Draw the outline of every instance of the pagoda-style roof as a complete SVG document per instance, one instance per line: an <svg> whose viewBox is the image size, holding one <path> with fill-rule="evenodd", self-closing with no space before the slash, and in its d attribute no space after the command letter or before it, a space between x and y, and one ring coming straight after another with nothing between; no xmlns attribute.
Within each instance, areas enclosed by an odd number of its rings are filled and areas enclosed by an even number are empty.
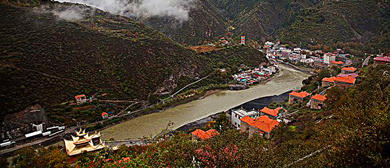
<svg viewBox="0 0 390 168"><path fill-rule="evenodd" d="M65 146L67 154L70 156L72 156L80 154L84 152L89 152L98 150L103 148L107 146L100 140L101 135L100 132L94 132L96 133L90 135L87 133L84 132L86 131L81 129L78 131L74 131L76 132L76 136L71 136L72 138L72 140L68 140L64 139ZM94 144L92 140L94 139L99 139L99 143L98 144Z"/></svg>

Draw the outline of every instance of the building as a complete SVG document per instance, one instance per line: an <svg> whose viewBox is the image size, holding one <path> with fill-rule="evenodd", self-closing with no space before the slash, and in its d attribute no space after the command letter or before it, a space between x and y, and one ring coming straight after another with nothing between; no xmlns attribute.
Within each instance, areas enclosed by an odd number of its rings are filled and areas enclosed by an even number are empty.
<svg viewBox="0 0 390 168"><path fill-rule="evenodd" d="M86 133L85 130L80 129L79 131L74 131L76 132L76 136L71 135L72 139L73 140L68 140L64 139L65 146L66 152L69 156L73 156L86 152L90 152L99 150L105 148L106 146L101 140L100 138L101 136L100 132L96 132L93 134Z"/></svg>
<svg viewBox="0 0 390 168"><path fill-rule="evenodd" d="M356 77L355 79L352 75L347 75L345 76L340 74L340 75L336 76L338 77L323 78L322 83L322 87L333 86L331 85L336 85L344 89L346 88L354 85L356 81Z"/></svg>
<svg viewBox="0 0 390 168"><path fill-rule="evenodd" d="M305 91L301 92L297 92L293 91L289 94L289 103L291 104L304 101L310 94L309 93Z"/></svg>
<svg viewBox="0 0 390 168"><path fill-rule="evenodd" d="M335 77L331 77L327 78L323 78L322 81L322 87L324 87L333 86L334 84L334 80L337 78Z"/></svg>
<svg viewBox="0 0 390 168"><path fill-rule="evenodd" d="M335 82L336 85L344 89L352 86L355 84L356 80L355 78L351 76L346 76L348 77L336 77Z"/></svg>
<svg viewBox="0 0 390 168"><path fill-rule="evenodd" d="M101 115L103 119L107 119L109 115L108 114L107 112L103 112Z"/></svg>
<svg viewBox="0 0 390 168"><path fill-rule="evenodd" d="M4 118L1 129L1 140L12 139L16 139L22 137L31 137L31 135L43 135L39 133L38 134L39 130L42 134L46 128L48 122L46 117L44 108L43 108L38 104L35 105L26 107L24 110L18 112L5 115ZM32 133L35 132L35 134L29 134Z"/></svg>
<svg viewBox="0 0 390 168"><path fill-rule="evenodd" d="M342 74L347 74L354 73L356 70L356 68L352 67L346 67L342 68Z"/></svg>
<svg viewBox="0 0 390 168"><path fill-rule="evenodd" d="M340 74L336 76L339 77L345 77L349 76L354 78L358 77L358 74L354 73L351 73L347 74Z"/></svg>
<svg viewBox="0 0 390 168"><path fill-rule="evenodd" d="M262 114L267 115L271 118L275 119L278 118L280 111L280 110L283 108L279 107L275 109L271 109L267 107L264 107L264 108L260 110L261 114L262 116Z"/></svg>
<svg viewBox="0 0 390 168"><path fill-rule="evenodd" d="M325 53L324 56L324 63L326 64L330 64L331 62L336 60L336 56L332 53Z"/></svg>
<svg viewBox="0 0 390 168"><path fill-rule="evenodd" d="M322 109L325 105L326 95L323 95L317 94L311 97L310 106L311 109Z"/></svg>
<svg viewBox="0 0 390 168"><path fill-rule="evenodd" d="M192 139L195 140L205 140L210 139L220 134L219 133L219 132L214 129L211 129L207 131L204 131L200 129L197 129L191 133L192 135Z"/></svg>
<svg viewBox="0 0 390 168"><path fill-rule="evenodd" d="M246 41L246 36L241 36L241 44L244 45L245 45Z"/></svg>
<svg viewBox="0 0 390 168"><path fill-rule="evenodd" d="M385 64L390 63L390 57L375 57L374 60L374 64L376 65L381 64Z"/></svg>
<svg viewBox="0 0 390 168"><path fill-rule="evenodd" d="M242 109L238 109L236 110L232 110L231 118L231 122L234 127L238 129L240 129L241 121L240 119L246 116L252 117L253 118L261 116L259 112L254 110L250 111L249 111Z"/></svg>
<svg viewBox="0 0 390 168"><path fill-rule="evenodd" d="M248 133L250 138L251 137L252 137L254 133L269 139L272 131L279 123L278 121L270 118L266 115L255 118L252 118L248 116L241 118L242 123L240 127L240 132L243 133Z"/></svg>
<svg viewBox="0 0 390 168"><path fill-rule="evenodd" d="M335 66L342 67L344 64L344 62L340 61L330 61L330 66Z"/></svg>
<svg viewBox="0 0 390 168"><path fill-rule="evenodd" d="M75 96L76 102L77 104L81 104L86 103L88 99L86 97L83 93L82 95L79 95Z"/></svg>

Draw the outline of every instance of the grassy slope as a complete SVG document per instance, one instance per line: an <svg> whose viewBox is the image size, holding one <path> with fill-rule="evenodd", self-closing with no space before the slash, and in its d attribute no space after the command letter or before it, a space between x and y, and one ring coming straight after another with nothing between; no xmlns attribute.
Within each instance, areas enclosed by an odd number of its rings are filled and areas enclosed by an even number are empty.
<svg viewBox="0 0 390 168"><path fill-rule="evenodd" d="M44 105L61 102L72 99L74 95L82 93L90 95L98 91L104 90L112 93L113 97L121 99L136 99L147 100L148 96L154 93L157 88L163 87L165 80L172 75L175 79L182 75L193 77L201 70L202 65L195 53L176 44L162 35L156 31L127 19L110 15L98 11L96 18L105 19L101 23L96 22L92 28L92 22L89 18L77 23L58 20L51 14L33 11L29 8L12 7L0 4L1 12L0 36L1 42L0 50L1 76L1 109L2 115L22 109L31 103L40 103ZM128 33L111 33L111 29L126 29ZM137 32L138 37L134 37Z"/></svg>
<svg viewBox="0 0 390 168"><path fill-rule="evenodd" d="M1 112L2 116L23 109L28 105L38 103L46 107L66 101L74 99L74 95L83 93L89 95L99 92L109 92L109 98L126 99L135 99L147 101L158 90L162 92L175 90L179 82L179 87L193 81L195 76L202 77L211 72L218 62L225 62L229 67L234 64L245 63L254 59L257 64L265 60L264 55L251 48L242 47L224 50L222 54L217 53L211 56L196 53L179 45L161 33L139 22L135 22L126 18L108 14L99 10L86 9L85 16L82 20L75 22L60 20L51 14L43 11L49 11L55 9L66 9L70 4L47 3L40 9L22 8L0 4L0 42L0 84ZM52 109L48 109L49 114Z"/></svg>
<svg viewBox="0 0 390 168"><path fill-rule="evenodd" d="M366 42L373 38L379 38L383 35L382 31L386 27L389 20L388 2L382 2L381 0L371 1L361 1L346 0L338 2L332 2L334 1L319 4L315 7L306 9L300 12L291 24L286 26L284 30L281 31L280 36L283 41L292 42L299 44L300 41L307 44L309 43L314 44L319 43L332 44L338 42L346 42L351 41Z"/></svg>
<svg viewBox="0 0 390 168"><path fill-rule="evenodd" d="M205 0L201 1L197 1L195 4L195 7L190 10L189 16L190 16L189 20L180 23L172 19L163 18L157 17L152 18L142 21L149 25L164 33L176 41L183 44L195 45L207 39L212 40L224 34L228 26L225 18L218 8L216 8L214 4L210 2L212 0Z"/></svg>
<svg viewBox="0 0 390 168"><path fill-rule="evenodd" d="M346 0L340 1L308 0L289 0L285 1L271 0L264 0L260 1L250 0L245 1L239 0L202 0L197 7L191 14L192 21L184 23L176 28L167 28L170 23L164 22L159 19L149 20L148 24L162 31L174 39L182 43L191 44L197 44L201 39L195 37L200 37L213 39L226 33L226 26L233 25L236 29L233 36L238 36L244 33L249 39L264 40L273 40L279 37L283 42L299 44L302 42L303 46L319 44L333 45L333 43L341 42L343 43L347 42L358 43L358 46L351 46L354 48L362 48L362 44L366 45L365 52L377 52L379 48L383 51L389 51L388 47L389 41L389 2L385 0L365 1ZM207 35L210 30L213 32L211 36Z"/></svg>

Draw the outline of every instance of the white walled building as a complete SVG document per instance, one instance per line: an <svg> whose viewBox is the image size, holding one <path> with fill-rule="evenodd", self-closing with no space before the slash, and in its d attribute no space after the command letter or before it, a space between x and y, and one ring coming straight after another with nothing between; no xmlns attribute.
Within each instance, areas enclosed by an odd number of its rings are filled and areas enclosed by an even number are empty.
<svg viewBox="0 0 390 168"><path fill-rule="evenodd" d="M242 109L235 109L237 110L232 110L231 118L231 122L234 127L238 129L240 129L241 124L241 120L240 119L246 116L248 116L252 118L255 118L260 116L260 113L257 111L253 110L249 111Z"/></svg>
<svg viewBox="0 0 390 168"><path fill-rule="evenodd" d="M328 53L324 54L324 63L326 64L330 64L331 61L335 61L336 60L336 56L331 53Z"/></svg>

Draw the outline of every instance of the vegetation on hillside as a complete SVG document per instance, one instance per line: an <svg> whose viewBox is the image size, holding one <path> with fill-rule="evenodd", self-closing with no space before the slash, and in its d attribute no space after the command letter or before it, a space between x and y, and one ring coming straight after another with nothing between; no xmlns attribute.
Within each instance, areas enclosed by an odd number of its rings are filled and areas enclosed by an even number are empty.
<svg viewBox="0 0 390 168"><path fill-rule="evenodd" d="M73 100L75 95L82 94L90 96L96 93L108 93L107 99L135 100L145 105L160 92L170 92L191 82L195 81L197 77L203 77L213 72L218 63L239 66L241 61L248 62L254 59L257 64L265 60L263 54L251 48L245 47L238 47L225 50L226 54L213 58L186 49L163 34L142 23L123 17L111 15L102 11L83 6L83 18L75 21L68 21L53 15L51 11L63 11L74 5L66 3L48 2L37 8L29 8L7 5L0 3L1 22L0 29L0 78L1 83L0 87L2 103L1 112L2 116L19 111L30 105L42 104L52 122L74 123L81 120L92 121L100 118L100 113L107 108L95 109L102 105L95 104L94 108L84 111L71 110L72 108L60 104ZM119 111L118 106L110 109L114 111ZM200 87L212 83L204 83ZM148 103L155 103L155 99Z"/></svg>
<svg viewBox="0 0 390 168"><path fill-rule="evenodd" d="M290 42L304 46L321 44L325 44L331 46L347 48L359 51L361 55L362 52L375 53L388 51L388 46L384 45L389 43L388 41L388 26L390 15L389 8L390 2L381 0L367 1L342 0L344 1L325 1L324 3L320 3L313 7L300 10L299 12L290 24L285 25L279 34L281 40L285 42ZM381 48L381 52L377 50Z"/></svg>
<svg viewBox="0 0 390 168"><path fill-rule="evenodd" d="M81 167L120 167L124 166L137 167L141 166L152 167L249 167L283 167L288 165L294 167L390 167L390 158L388 151L390 144L389 120L390 102L390 69L389 65L382 65L377 67L369 67L360 71L362 77L357 81L357 85L346 90L335 87L327 92L327 107L322 110L311 110L304 106L296 106L282 105L291 111L296 111L290 124L281 124L272 133L271 139L267 140L257 136L247 139L248 135L232 129L226 129L228 125L226 116L221 115L213 127L218 129L220 124L223 129L219 130L221 134L212 139L205 141L192 141L190 135L181 133L177 134L170 139L146 146L121 147L115 151L104 150L100 152L83 154L76 164ZM16 156L24 156L23 151ZM297 161L309 155L310 157Z"/></svg>

